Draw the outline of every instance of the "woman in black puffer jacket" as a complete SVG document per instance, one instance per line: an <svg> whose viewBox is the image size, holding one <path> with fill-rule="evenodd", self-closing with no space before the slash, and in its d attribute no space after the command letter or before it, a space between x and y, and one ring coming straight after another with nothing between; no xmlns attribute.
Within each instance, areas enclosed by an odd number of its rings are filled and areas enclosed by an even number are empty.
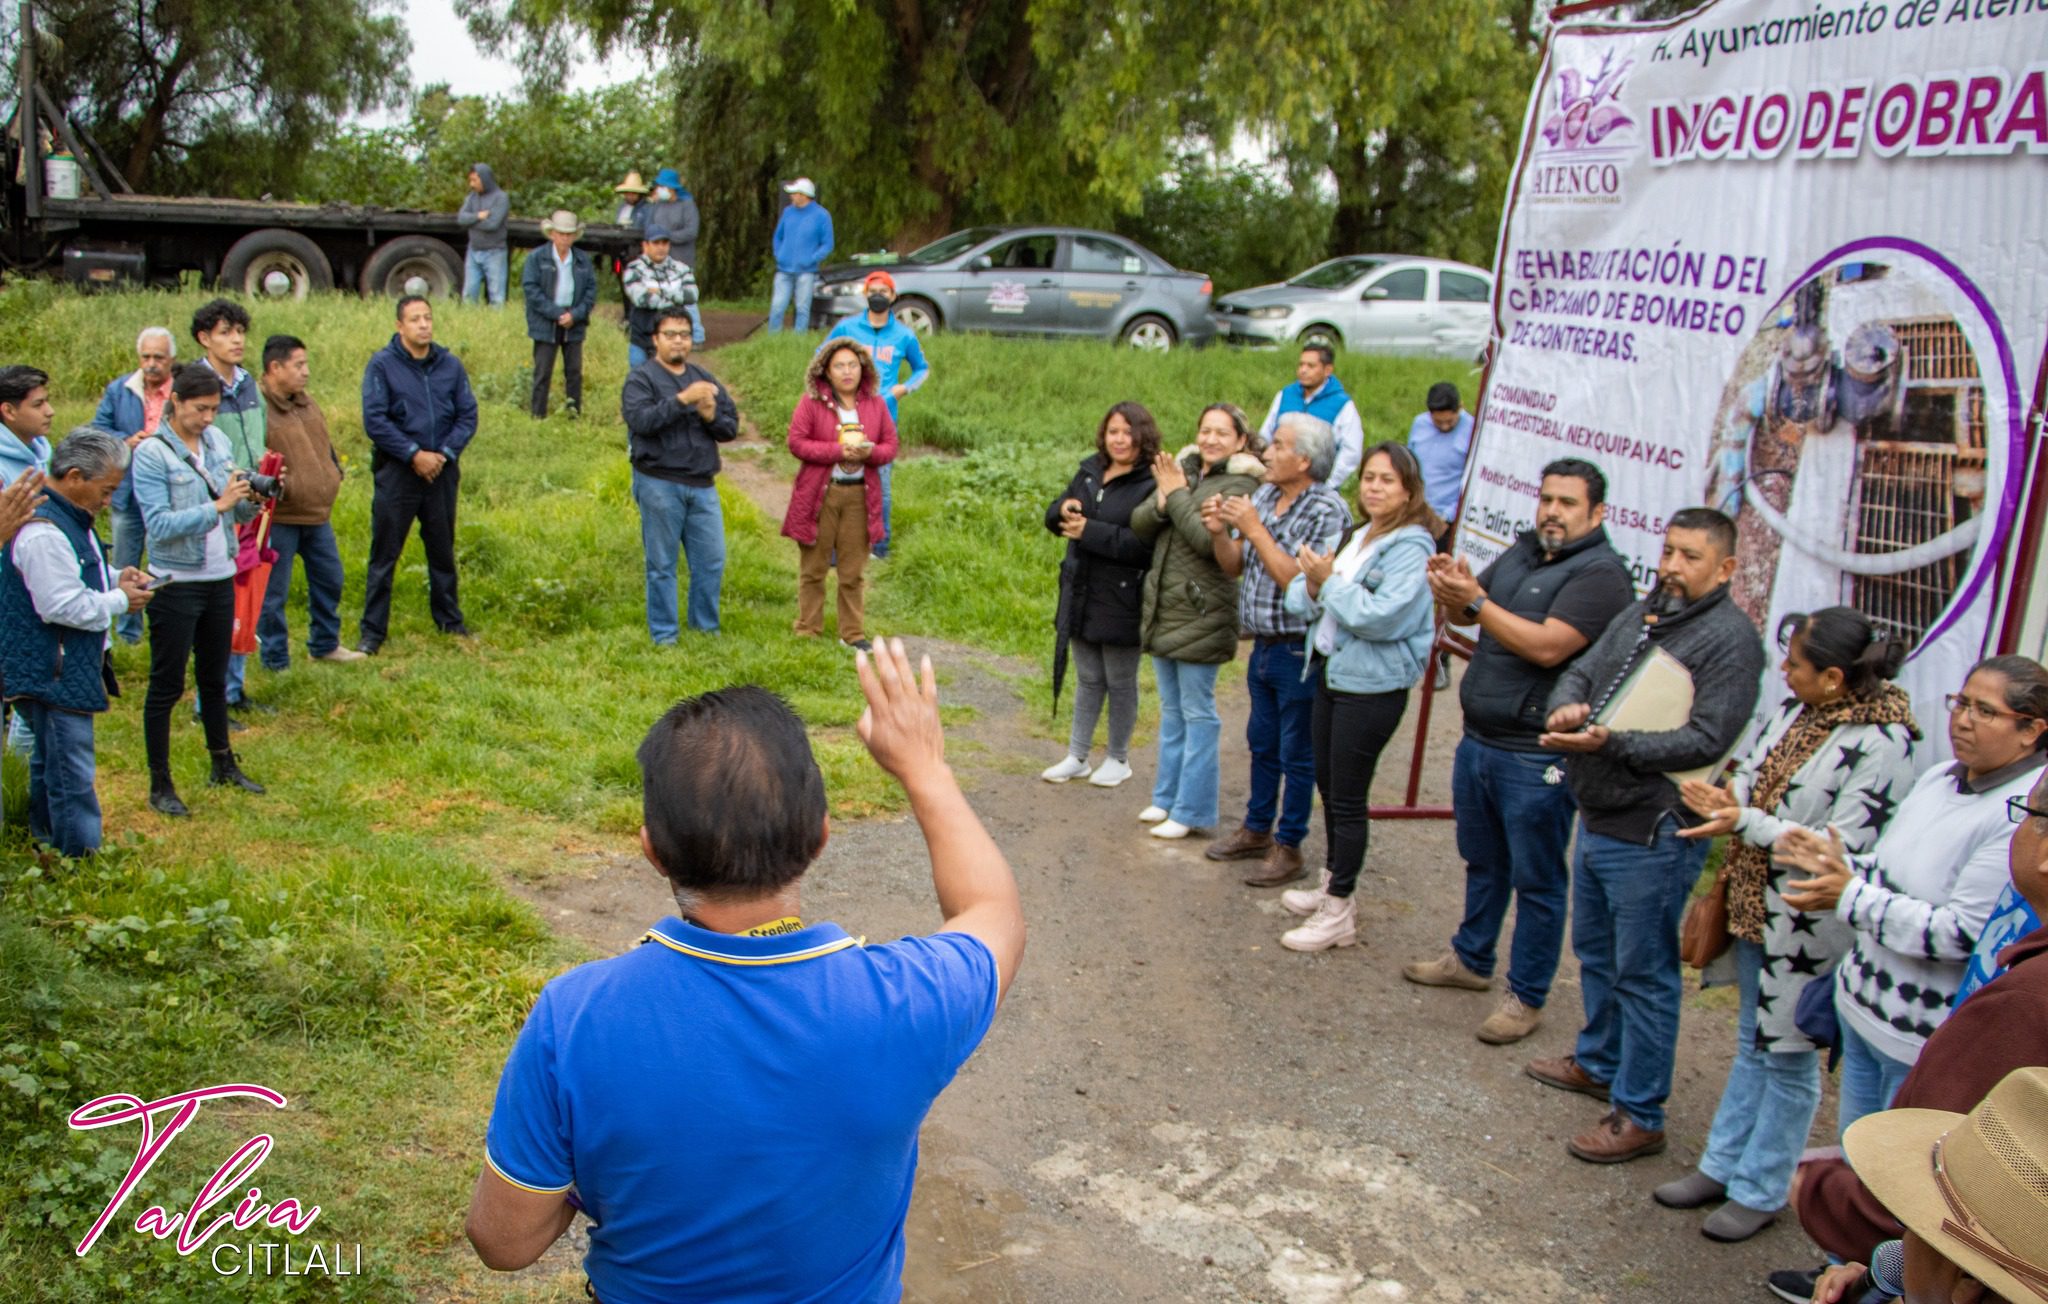
<svg viewBox="0 0 2048 1304"><path fill-rule="evenodd" d="M1109 706L1108 757L1089 779L1096 786L1115 787L1131 775L1127 750L1137 715L1142 587L1154 548L1130 529L1131 512L1155 490L1152 461L1160 448L1160 435L1150 412L1140 404L1125 401L1110 408L1097 430L1095 454L1082 461L1071 483L1046 511L1046 528L1070 540L1061 568L1057 629L1068 640L1078 677L1068 756L1040 774L1046 781L1059 782L1090 775L1089 757L1095 726L1106 695Z"/></svg>

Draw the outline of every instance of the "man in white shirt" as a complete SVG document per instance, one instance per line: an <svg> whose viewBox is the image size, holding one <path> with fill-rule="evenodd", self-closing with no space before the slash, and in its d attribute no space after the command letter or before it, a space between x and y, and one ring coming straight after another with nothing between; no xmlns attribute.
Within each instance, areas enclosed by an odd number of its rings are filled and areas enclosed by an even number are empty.
<svg viewBox="0 0 2048 1304"><path fill-rule="evenodd" d="M73 431L52 455L47 485L50 495L5 550L5 565L0 567L0 675L8 699L23 711L36 739L30 765L30 831L36 841L74 858L97 851L101 840L101 813L95 789L94 715L107 709L110 693L117 692L106 653L113 624L121 616L141 610L149 601L148 578L132 566L115 575L93 528L94 517L105 508L127 472L131 453L122 437L88 427Z"/></svg>

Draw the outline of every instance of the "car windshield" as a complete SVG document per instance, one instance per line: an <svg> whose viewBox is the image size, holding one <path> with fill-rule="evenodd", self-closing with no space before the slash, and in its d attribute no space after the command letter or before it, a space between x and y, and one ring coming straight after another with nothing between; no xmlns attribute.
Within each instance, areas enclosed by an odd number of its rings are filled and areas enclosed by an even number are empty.
<svg viewBox="0 0 2048 1304"><path fill-rule="evenodd" d="M1325 290L1342 288L1383 264L1383 260L1361 257L1336 259L1320 264L1289 280L1287 284L1297 287Z"/></svg>
<svg viewBox="0 0 2048 1304"><path fill-rule="evenodd" d="M1000 227L979 227L952 233L905 256L902 262L919 265L932 265L953 259L975 246L999 234Z"/></svg>

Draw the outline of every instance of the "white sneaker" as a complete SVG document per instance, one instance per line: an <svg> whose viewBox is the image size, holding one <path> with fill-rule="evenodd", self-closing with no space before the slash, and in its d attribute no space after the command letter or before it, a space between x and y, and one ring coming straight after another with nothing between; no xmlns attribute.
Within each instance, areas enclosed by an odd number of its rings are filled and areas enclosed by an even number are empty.
<svg viewBox="0 0 2048 1304"><path fill-rule="evenodd" d="M1043 780L1054 783L1065 783L1072 779L1089 776L1090 768L1086 760L1073 758L1070 754L1054 765L1042 771L1039 777Z"/></svg>
<svg viewBox="0 0 2048 1304"><path fill-rule="evenodd" d="M1156 838L1174 840L1186 838L1194 829L1171 819L1167 819L1156 824L1150 831L1150 835Z"/></svg>
<svg viewBox="0 0 2048 1304"><path fill-rule="evenodd" d="M1149 805L1138 814L1138 820L1143 823L1155 824L1168 819L1170 812L1156 805Z"/></svg>
<svg viewBox="0 0 2048 1304"><path fill-rule="evenodd" d="M1315 888L1300 888L1288 889L1281 894L1280 901L1283 908L1296 915L1305 917L1313 915L1328 897L1327 889L1332 877L1330 869L1326 868L1321 871L1319 883Z"/></svg>
<svg viewBox="0 0 2048 1304"><path fill-rule="evenodd" d="M1288 949L1301 952L1314 952L1332 948L1355 945L1357 939L1354 898L1325 897L1315 913L1303 924L1282 935L1281 944Z"/></svg>
<svg viewBox="0 0 2048 1304"><path fill-rule="evenodd" d="M1128 763L1111 758L1106 758L1103 764L1095 769L1089 780L1093 786L1116 787L1131 777L1133 772Z"/></svg>
<svg viewBox="0 0 2048 1304"><path fill-rule="evenodd" d="M342 646L338 646L327 653L317 655L312 659L340 663L347 663L367 659L366 654L352 648Z"/></svg>

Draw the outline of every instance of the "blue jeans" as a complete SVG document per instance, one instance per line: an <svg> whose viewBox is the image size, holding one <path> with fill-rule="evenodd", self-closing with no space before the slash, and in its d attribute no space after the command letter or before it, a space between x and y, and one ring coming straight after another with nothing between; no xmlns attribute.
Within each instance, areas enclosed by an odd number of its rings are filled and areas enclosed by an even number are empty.
<svg viewBox="0 0 2048 1304"><path fill-rule="evenodd" d="M1214 828L1218 813L1220 720L1215 704L1215 683L1220 667L1214 664L1194 664L1156 656L1152 657L1161 705L1161 716L1153 804L1167 810L1171 819L1190 828Z"/></svg>
<svg viewBox="0 0 2048 1304"><path fill-rule="evenodd" d="M638 345L629 342L628 355L628 362L629 370L637 368L648 360L650 354Z"/></svg>
<svg viewBox="0 0 2048 1304"><path fill-rule="evenodd" d="M784 311L791 307L794 298L794 330L800 332L808 330L817 277L817 272L786 273L779 270L774 275L767 329L770 334L782 331Z"/></svg>
<svg viewBox="0 0 2048 1304"><path fill-rule="evenodd" d="M883 538L871 547L871 554L878 559L887 558L892 540L891 514L892 504L892 463L886 463L879 468L879 477L882 494L881 508L883 532Z"/></svg>
<svg viewBox="0 0 2048 1304"><path fill-rule="evenodd" d="M102 830L101 811L95 789L94 719L92 714L54 709L38 701L22 700L16 704L32 728L37 743L30 761L29 825L32 838L72 858L96 851L101 845Z"/></svg>
<svg viewBox="0 0 2048 1304"><path fill-rule="evenodd" d="M1574 807L1569 788L1562 782L1562 760L1554 754L1515 752L1466 736L1455 751L1452 785L1458 851L1466 863L1464 915L1450 945L1464 966L1487 978L1494 974L1499 935L1512 899L1517 910L1506 979L1507 989L1530 1008L1541 1008L1546 1002L1563 947L1570 876L1567 859Z"/></svg>
<svg viewBox="0 0 2048 1304"><path fill-rule="evenodd" d="M1680 921L1709 849L1708 842L1678 839L1676 820L1667 816L1658 826L1652 844L1645 846L1587 831L1581 822L1573 874L1572 940L1581 968L1581 983L1586 1019L1575 1048L1576 1059L1594 1079L1610 1084L1612 1105L1644 1129L1662 1130L1672 1078L1683 988L1678 939Z"/></svg>
<svg viewBox="0 0 2048 1304"><path fill-rule="evenodd" d="M672 644L678 639L676 572L679 548L689 567L687 618L691 630L714 633L719 631L719 600L726 550L721 504L715 486L693 487L645 475L636 469L632 475L633 494L640 511L645 565L645 591L648 628L655 644Z"/></svg>
<svg viewBox="0 0 2048 1304"><path fill-rule="evenodd" d="M268 539L277 556L264 597L258 627L259 649L264 667L275 672L287 669L290 663L290 636L285 611L295 557L304 563L310 628L307 643L308 654L316 658L332 653L339 647L341 626L339 606L343 588L343 569L331 524L297 525L273 523Z"/></svg>
<svg viewBox="0 0 2048 1304"><path fill-rule="evenodd" d="M132 499L127 509L111 505L111 559L117 573L124 567L141 567L146 535L140 508ZM115 625L115 635L130 645L139 644L143 635L143 615L132 611L118 618Z"/></svg>
<svg viewBox="0 0 2048 1304"><path fill-rule="evenodd" d="M464 268L464 300L475 304L488 290L488 302L501 306L505 304L509 265L509 249L502 248L495 250L471 250L466 253Z"/></svg>
<svg viewBox="0 0 2048 1304"><path fill-rule="evenodd" d="M1250 780L1244 826L1254 832L1271 832L1276 843L1298 849L1308 831L1315 789L1315 761L1311 728L1316 688L1314 680L1303 676L1304 654L1300 639L1256 643L1248 662L1246 682L1250 700L1246 737L1251 757Z"/></svg>
<svg viewBox="0 0 2048 1304"><path fill-rule="evenodd" d="M1754 1210L1773 1211L1785 1206L1793 1176L1821 1098L1821 1069L1818 1051L1768 1052L1756 1046L1757 1000L1764 953L1762 944L1738 938L1733 942L1740 997L1736 1052L1698 1168L1727 1188L1728 1197Z"/></svg>
<svg viewBox="0 0 2048 1304"><path fill-rule="evenodd" d="M685 310L692 324L692 340L693 346L700 347L705 343L705 334L700 307L697 303L693 302L685 305Z"/></svg>
<svg viewBox="0 0 2048 1304"><path fill-rule="evenodd" d="M1844 1135L1851 1124L1863 1116L1889 1109L1912 1064L1894 1059L1874 1047L1856 1031L1848 1019L1841 1017L1842 1053L1838 1100L1839 1131ZM1842 999L1837 987L1837 1002Z"/></svg>

